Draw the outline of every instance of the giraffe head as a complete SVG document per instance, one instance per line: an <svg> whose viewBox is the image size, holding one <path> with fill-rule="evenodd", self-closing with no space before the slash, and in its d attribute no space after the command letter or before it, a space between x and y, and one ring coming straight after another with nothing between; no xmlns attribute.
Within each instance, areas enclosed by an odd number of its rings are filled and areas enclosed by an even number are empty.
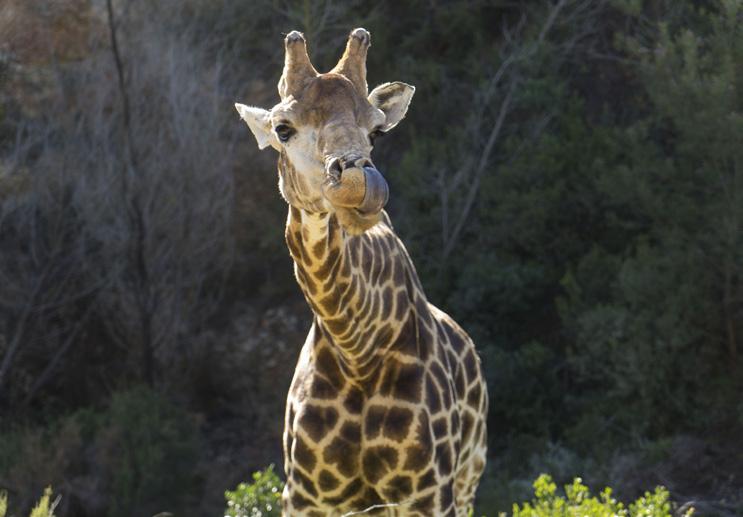
<svg viewBox="0 0 743 517"><path fill-rule="evenodd" d="M366 78L366 57L371 39L367 30L359 28L350 33L344 54L336 66L328 73L319 74L310 62L304 36L295 30L285 37L285 64L278 86L281 101L269 110L237 104L236 108L254 135L261 150L269 146L280 152L279 173L279 186L282 196L293 206L311 212L335 212L342 226L350 233L359 234L377 223L388 196L388 185L371 160L374 138L394 128L405 115L415 90L413 86L400 82L384 83L368 93Z"/></svg>

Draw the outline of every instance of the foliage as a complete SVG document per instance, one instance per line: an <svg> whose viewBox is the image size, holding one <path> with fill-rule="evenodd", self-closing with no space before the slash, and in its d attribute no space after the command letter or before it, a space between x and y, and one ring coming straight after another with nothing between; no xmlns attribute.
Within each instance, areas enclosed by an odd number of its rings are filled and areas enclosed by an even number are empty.
<svg viewBox="0 0 743 517"><path fill-rule="evenodd" d="M146 388L139 387L126 392L115 394L99 435L111 485L110 516L128 516L156 501L167 504L181 491L190 491L195 479L192 467L195 461L198 445L195 425L191 418L180 409Z"/></svg>
<svg viewBox="0 0 743 517"><path fill-rule="evenodd" d="M65 497L63 503L78 504L79 487L91 485L86 472L96 471L96 486L105 487L106 496L100 502L110 516L128 516L138 513L154 512L164 507L179 509L189 501L180 498L181 490L194 494L197 473L194 467L199 448L197 423L194 418L162 396L145 387L135 387L130 390L114 393L109 407L102 410L83 409L63 417L47 427L18 426L15 430L0 434L1 453L0 470L7 473L16 491L23 487L30 489L52 482ZM30 506L29 494L24 493L14 504L21 509Z"/></svg>
<svg viewBox="0 0 743 517"><path fill-rule="evenodd" d="M549 471L561 485L580 472L591 473L587 483L609 485L626 494L657 483L653 473L662 471L671 492L720 501L741 498L728 482L740 472L737 439L743 429L741 357L743 274L742 92L743 12L738 0L584 0L405 2L178 0L115 2L123 87L119 83L106 19L90 0L6 0L13 15L0 21L9 36L0 46L0 467L19 508L28 510L46 484L64 494L58 515L142 512L176 506L203 516L221 510L223 487L248 467L279 461L284 396L309 315L294 283L282 233L287 208L276 193L275 156L258 152L231 107L234 100L269 108L275 101L283 48L280 35L294 28L306 32L314 61L324 71L338 58L349 27L366 26L374 38L368 61L370 85L399 79L418 87L406 120L375 146L374 159L391 184L389 212L418 269L429 299L454 317L474 338L485 368L491 402L488 474L478 497L488 516L527 496L536 473ZM686 436L708 443L707 472L691 480L697 459L680 453ZM194 413L209 422L199 429Z"/></svg>
<svg viewBox="0 0 743 517"><path fill-rule="evenodd" d="M0 470L8 481L8 487L14 496L9 502L11 515L28 511L46 486L51 485L64 490L82 476L89 468L86 458L85 436L81 429L80 421L74 415L61 418L44 426L18 423L0 434Z"/></svg>
<svg viewBox="0 0 743 517"><path fill-rule="evenodd" d="M52 496L52 491L51 487L47 487L44 492L44 494L34 508L33 508L29 517L54 517L54 510L57 505L58 501L50 501Z"/></svg>
<svg viewBox="0 0 743 517"><path fill-rule="evenodd" d="M520 505L514 503L512 513L513 517L556 517L563 516L567 517L577 515L591 517L672 517L671 507L668 490L658 486L652 493L648 492L627 507L613 497L611 488L605 488L597 497L591 494L587 486L583 484L580 478L575 478L571 484L565 486L565 497L557 495L557 486L549 475L543 474L537 478L533 485L535 498ZM692 514L694 510L689 510L684 515L688 517Z"/></svg>
<svg viewBox="0 0 743 517"><path fill-rule="evenodd" d="M655 436L671 432L682 419L688 424L726 418L724 408L737 388L729 365L737 365L739 325L743 311L738 301L743 293L743 235L738 228L743 216L740 146L729 146L743 131L740 75L733 64L743 58L743 33L739 24L740 10L738 2L723 2L715 9L697 13L705 21L697 26L673 29L662 22L655 43L643 44L636 38L628 38L623 46L639 60L639 78L652 111L632 124L622 139L629 156L602 177L594 186L613 211L631 198L634 206L621 208L632 216L616 214L610 228L629 223L637 226L623 247L596 246L570 269L562 280L566 295L560 301L561 316L576 349L567 357L581 381L598 389L595 398L588 393L580 407L614 421L615 425ZM714 387L707 381L716 378Z"/></svg>
<svg viewBox="0 0 743 517"><path fill-rule="evenodd" d="M672 517L672 506L669 500L669 493L664 487L658 487L652 492L647 492L628 506L613 497L611 488L605 488L597 497L592 495L580 478L575 478L571 484L565 486L565 496L557 495L557 486L550 475L542 474L533 483L534 497L531 501L512 505L512 517L568 517L578 515L588 517ZM231 517L268 517L280 515L280 500L283 483L273 470L273 464L266 469L253 473L253 483L240 483L234 491L226 491L227 507L224 515ZM684 517L691 517L693 508L684 513Z"/></svg>
<svg viewBox="0 0 743 517"><path fill-rule="evenodd" d="M231 517L279 517L281 513L281 506L280 502L283 483L274 471L273 464L265 469L252 474L253 483L240 483L234 491L226 491L227 507L224 515Z"/></svg>
<svg viewBox="0 0 743 517"><path fill-rule="evenodd" d="M44 491L43 495L31 511L29 517L55 517L54 513L60 499L51 500L53 494L51 487L47 487ZM3 492L0 492L0 517L6 517L7 507L7 493Z"/></svg>

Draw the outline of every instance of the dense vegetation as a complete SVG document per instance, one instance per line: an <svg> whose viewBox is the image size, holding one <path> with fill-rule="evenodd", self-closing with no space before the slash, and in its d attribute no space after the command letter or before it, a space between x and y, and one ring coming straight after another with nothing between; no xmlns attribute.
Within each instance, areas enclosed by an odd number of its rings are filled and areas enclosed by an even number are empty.
<svg viewBox="0 0 743 517"><path fill-rule="evenodd" d="M483 359L490 390L490 462L479 492L477 514L494 515L529 497L532 480L545 471L563 485L579 475L591 487L611 485L622 500L636 500L649 486L666 485L674 502L692 502L701 515L740 515L743 510L743 401L743 369L743 6L739 0L478 0L390 2L183 0L93 2L89 0L4 0L0 5L0 488L9 491L9 514L27 514L48 484L61 496L55 516L150 515L166 510L185 517L223 511L224 491L270 463L279 465L283 399L310 317L294 282L282 233L286 207L277 194L274 157L258 151L231 106L235 100L268 107L277 101L276 83L282 68L282 32L304 30L316 65L326 69L337 60L349 28L365 26L374 38L368 64L370 84L399 79L417 86L408 118L378 144L374 159L391 184L389 211L416 264L431 301L451 313L473 336Z"/></svg>
<svg viewBox="0 0 743 517"><path fill-rule="evenodd" d="M672 508L668 491L660 486L652 492L647 492L632 503L626 505L613 497L611 488L605 487L597 497L591 494L589 488L583 484L580 478L573 479L572 483L564 487L564 496L557 493L557 487L550 475L542 474L533 482L534 496L531 501L513 504L511 517L669 517L676 514L680 517L690 517L694 512L694 508ZM252 483L242 483L233 491L226 491L227 506L225 517L280 517L280 509L278 502L284 485L271 467L254 473ZM505 512L500 512L498 516L505 517ZM475 514L470 511L470 517Z"/></svg>

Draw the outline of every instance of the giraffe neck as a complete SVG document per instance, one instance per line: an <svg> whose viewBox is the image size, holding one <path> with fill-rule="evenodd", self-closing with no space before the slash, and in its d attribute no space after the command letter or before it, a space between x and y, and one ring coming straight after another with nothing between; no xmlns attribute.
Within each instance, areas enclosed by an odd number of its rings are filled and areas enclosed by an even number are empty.
<svg viewBox="0 0 743 517"><path fill-rule="evenodd" d="M372 374L385 354L393 344L405 325L410 323L415 304L425 300L415 270L403 245L385 220L361 235L353 236L346 233L339 224L334 213L310 213L294 207L290 207L286 231L286 240L295 265L296 278L315 316L316 330L326 335L334 345L349 376L362 378Z"/></svg>

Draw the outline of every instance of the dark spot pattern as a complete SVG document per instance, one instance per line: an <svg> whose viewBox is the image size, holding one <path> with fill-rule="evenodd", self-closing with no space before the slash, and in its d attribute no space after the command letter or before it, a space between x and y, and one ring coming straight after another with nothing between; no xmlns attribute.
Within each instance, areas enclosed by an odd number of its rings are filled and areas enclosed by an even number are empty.
<svg viewBox="0 0 743 517"><path fill-rule="evenodd" d="M416 500L411 506L411 510L421 512L422 515L433 515L432 511L434 507L434 495L432 494Z"/></svg>
<svg viewBox="0 0 743 517"><path fill-rule="evenodd" d="M434 437L438 440L442 439L447 436L448 430L448 423L446 417L440 417L433 421L432 427L434 435Z"/></svg>
<svg viewBox="0 0 743 517"><path fill-rule="evenodd" d="M440 508L445 511L453 502L453 488L449 485L443 485L440 490Z"/></svg>
<svg viewBox="0 0 743 517"><path fill-rule="evenodd" d="M469 392L467 396L467 404L473 408L479 408L480 398L482 394L481 388L479 384L476 384Z"/></svg>
<svg viewBox="0 0 743 517"><path fill-rule="evenodd" d="M321 490L325 492L333 491L339 486L340 482L332 473L326 470L322 470L318 477L318 483Z"/></svg>
<svg viewBox="0 0 743 517"><path fill-rule="evenodd" d="M463 361L464 367L466 371L467 375L468 382L473 382L478 376L478 361L476 356L472 349L470 349L467 354Z"/></svg>
<svg viewBox="0 0 743 517"><path fill-rule="evenodd" d="M359 478L355 478L347 484L338 497L327 497L323 499L324 502L333 506L339 506L346 503L350 499L360 492L363 488L363 481Z"/></svg>
<svg viewBox="0 0 743 517"><path fill-rule="evenodd" d="M391 447L383 446L377 446L366 449L363 456L363 470L365 478L369 483L374 484L386 474L397 466L398 458L398 454L397 450Z"/></svg>
<svg viewBox="0 0 743 517"><path fill-rule="evenodd" d="M420 364L407 364L396 362L390 362L387 366L386 370L381 380L379 391L382 395L388 395L398 400L404 400L410 402L419 402L422 394L423 368Z"/></svg>
<svg viewBox="0 0 743 517"><path fill-rule="evenodd" d="M327 255L320 268L314 273L317 278L321 281L325 281L331 274L332 269L338 266L338 258L341 252L336 248L332 248L334 249L330 249Z"/></svg>
<svg viewBox="0 0 743 517"><path fill-rule="evenodd" d="M390 407L387 413L384 424L384 434L386 437L396 441L401 442L408 436L409 428L413 420L413 415L412 411L406 408L402 408Z"/></svg>
<svg viewBox="0 0 743 517"><path fill-rule="evenodd" d="M312 251L314 256L319 259L322 258L323 255L326 249L326 243L324 239L320 239L315 245L313 245Z"/></svg>
<svg viewBox="0 0 743 517"><path fill-rule="evenodd" d="M360 443L361 439L361 427L358 423L352 422L345 422L341 428L340 435L342 437L346 440L352 443Z"/></svg>
<svg viewBox="0 0 743 517"><path fill-rule="evenodd" d="M326 348L322 348L318 352L315 364L316 366L317 372L324 376L336 389L341 389L345 384L345 379L332 352L331 352Z"/></svg>
<svg viewBox="0 0 743 517"><path fill-rule="evenodd" d="M356 473L358 466L358 456L360 448L358 443L350 442L339 436L333 439L325 448L323 454L323 459L326 464L335 465L339 472L346 477L350 477Z"/></svg>
<svg viewBox="0 0 743 517"><path fill-rule="evenodd" d="M416 489L418 491L422 491L435 485L436 483L436 475L433 468L431 468L418 478Z"/></svg>
<svg viewBox="0 0 743 517"><path fill-rule="evenodd" d="M434 379L429 375L427 375L426 380L425 386L426 396L426 400L427 408L434 414L439 412L442 408L441 399L438 388L435 383Z"/></svg>
<svg viewBox="0 0 743 517"><path fill-rule="evenodd" d="M457 367L455 377L454 376L455 383L455 387L457 394L461 397L463 397L466 391L466 385L462 369L461 367Z"/></svg>
<svg viewBox="0 0 743 517"><path fill-rule="evenodd" d="M305 497L301 493L294 491L291 496L291 502L294 509L298 510L302 510L312 505L313 504L311 500Z"/></svg>
<svg viewBox="0 0 743 517"><path fill-rule="evenodd" d="M438 465L439 474L442 476L449 474L452 470L452 460L453 460L450 447L446 441L436 446L435 452Z"/></svg>
<svg viewBox="0 0 743 517"><path fill-rule="evenodd" d="M338 310L340 302L340 297L341 293L339 289L331 289L330 293L319 301L320 306L324 309L325 313L330 315L335 314Z"/></svg>
<svg viewBox="0 0 743 517"><path fill-rule="evenodd" d="M400 322L404 317L406 312L409 308L409 302L407 292L403 289L397 292L395 306L395 319Z"/></svg>
<svg viewBox="0 0 743 517"><path fill-rule="evenodd" d="M329 407L324 407L308 405L300 416L298 425L306 432L313 441L318 442L327 434L333 430L338 420L338 412L335 408Z"/></svg>
<svg viewBox="0 0 743 517"><path fill-rule="evenodd" d="M317 497L317 491L312 481L298 469L295 469L292 473L292 477L293 481L299 485L301 485L308 494L313 497Z"/></svg>
<svg viewBox="0 0 743 517"><path fill-rule="evenodd" d="M367 486L364 491L363 495L359 498L351 502L351 506L355 508L364 509L377 505L384 503L380 496L374 488Z"/></svg>
<svg viewBox="0 0 743 517"><path fill-rule="evenodd" d="M373 439L379 436L386 413L386 407L382 406L371 406L367 411L365 418L365 436L369 439Z"/></svg>
<svg viewBox="0 0 743 517"><path fill-rule="evenodd" d="M317 376L312 380L311 390L310 390L312 397L320 399L329 400L335 399L338 395L338 390L334 386L321 377Z"/></svg>
<svg viewBox="0 0 743 517"><path fill-rule="evenodd" d="M412 492L413 488L412 483L412 479L408 476L394 476L387 484L383 491L384 495L388 501L401 501L408 497Z"/></svg>
<svg viewBox="0 0 743 517"><path fill-rule="evenodd" d="M330 332L337 335L342 334L347 328L348 320L343 318L327 318L324 322Z"/></svg>
<svg viewBox="0 0 743 517"><path fill-rule="evenodd" d="M406 460L403 468L406 470L419 471L427 465L429 464L431 457L430 450L420 445L412 445L406 449Z"/></svg>
<svg viewBox="0 0 743 517"><path fill-rule="evenodd" d="M316 462L316 457L313 451L309 448L304 440L299 436L296 437L294 452L294 460L307 471L310 472L314 469Z"/></svg>
<svg viewBox="0 0 743 517"><path fill-rule="evenodd" d="M477 476L484 466L479 451L470 444L485 439L484 425L478 414L487 406L480 378L480 362L466 334L451 320L430 309L405 249L376 231L351 238L340 226L335 215L328 216L328 237L310 243L307 228L302 228L300 212L293 208L285 239L297 264L297 278L311 307L316 312L314 349L304 377L300 371L290 396L284 440L285 450L291 454L288 464L289 505L306 515L325 515L318 506L346 508L358 511L374 504L412 498L411 512L417 515L454 515L453 488L455 482L458 495L471 493L471 482L456 472ZM388 402L365 406L365 400L375 394L426 408L422 412ZM362 443L384 436L393 446ZM382 349L378 359L370 359L369 352ZM460 413L459 402L470 407Z"/></svg>
<svg viewBox="0 0 743 517"><path fill-rule="evenodd" d="M356 388L351 388L347 394L343 404L345 409L352 414L360 414L362 409L363 399L363 393Z"/></svg>

